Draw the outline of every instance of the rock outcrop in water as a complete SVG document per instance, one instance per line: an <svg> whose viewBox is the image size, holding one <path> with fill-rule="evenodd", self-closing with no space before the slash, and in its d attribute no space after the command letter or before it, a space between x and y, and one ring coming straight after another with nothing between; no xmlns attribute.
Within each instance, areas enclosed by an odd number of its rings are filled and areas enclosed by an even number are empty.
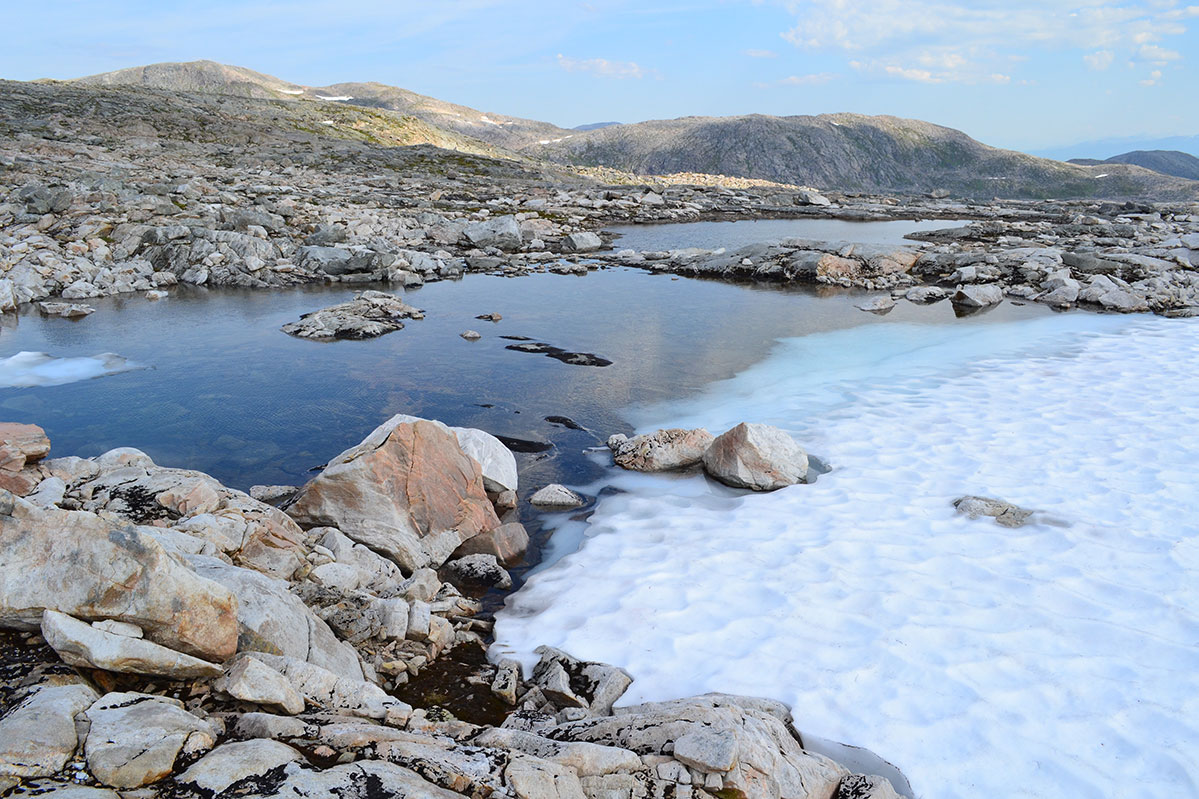
<svg viewBox="0 0 1199 799"><path fill-rule="evenodd" d="M25 499L0 489L0 643L9 659L0 675L0 791L105 797L140 788L139 796L184 799L303 796L510 797L514 799L719 799L832 799L869 783L891 790L882 778L855 775L826 757L805 749L786 707L776 702L717 694L613 710L633 680L624 670L544 647L528 679L513 660L475 667L463 706L479 717L458 719L442 708L403 701L404 686L452 652L479 651L488 624L473 618L480 606L431 570L409 563L411 574L353 538L363 515L344 502L317 527L300 532L278 511L198 473L160 467L135 449L115 450L93 459L45 458L50 442L34 426L0 425L0 446L31 461L19 471L32 483ZM334 482L338 465L373 458L371 470L355 472L351 495L379 494L404 485L408 505L390 510L421 523L440 518L448 471L467 477L451 515L467 531L466 519L495 517L481 484L484 468L458 447L463 438L490 460L497 480L516 482L495 466L504 460L477 443L482 431L451 430L435 422L397 416L332 465L300 494L296 507L312 506L317 484ZM503 582L496 554L456 554L453 580ZM279 558L253 555L253 544L271 523L302 566L281 570Z"/></svg>
<svg viewBox="0 0 1199 799"><path fill-rule="evenodd" d="M403 319L423 319L423 312L405 303L397 296L377 291L364 291L356 294L353 300L303 315L299 321L284 325L281 331L297 337L321 340L374 338L403 328Z"/></svg>

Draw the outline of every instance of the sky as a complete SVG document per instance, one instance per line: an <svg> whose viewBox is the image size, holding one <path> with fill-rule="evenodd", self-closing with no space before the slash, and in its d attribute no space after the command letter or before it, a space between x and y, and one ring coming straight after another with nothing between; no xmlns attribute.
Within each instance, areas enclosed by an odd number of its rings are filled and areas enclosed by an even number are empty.
<svg viewBox="0 0 1199 799"><path fill-rule="evenodd" d="M0 39L0 78L70 78L148 63L208 59L249 68L304 85L320 86L343 81L378 81L491 112L544 120L566 127L605 121L627 122L695 115L862 113L916 118L953 127L991 145L1032 151L1100 138L1199 135L1199 7L1180 0L736 0L602 0L547 2L528 0L356 0L156 2L44 0L9 5Z"/></svg>

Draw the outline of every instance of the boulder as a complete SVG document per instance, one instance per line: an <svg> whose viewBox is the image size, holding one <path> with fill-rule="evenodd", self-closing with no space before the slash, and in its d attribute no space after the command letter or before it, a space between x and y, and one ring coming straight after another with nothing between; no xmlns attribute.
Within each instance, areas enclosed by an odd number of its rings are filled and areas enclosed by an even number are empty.
<svg viewBox="0 0 1199 799"><path fill-rule="evenodd" d="M493 555L499 562L509 565L519 560L525 553L529 544L528 532L521 523L511 522L479 534L465 541L450 557L455 559L477 554Z"/></svg>
<svg viewBox="0 0 1199 799"><path fill-rule="evenodd" d="M478 248L493 247L509 252L518 250L522 243L520 228L514 215L505 215L492 218L467 226L464 231L465 237Z"/></svg>
<svg viewBox="0 0 1199 799"><path fill-rule="evenodd" d="M178 700L146 694L130 693L110 693L100 698L85 712L90 725L85 746L86 759L92 774L103 784L120 789L132 789L158 781L171 773L179 755L196 755L206 751L215 744L219 731L214 725L187 712Z"/></svg>
<svg viewBox="0 0 1199 799"><path fill-rule="evenodd" d="M861 310L878 314L885 314L894 308L896 304L894 300L888 295L882 295L876 297L869 301L857 304L856 307Z"/></svg>
<svg viewBox="0 0 1199 799"><path fill-rule="evenodd" d="M826 207L832 205L831 201L826 197L814 191L801 190L794 195L792 199L794 205L807 206L819 206Z"/></svg>
<svg viewBox="0 0 1199 799"><path fill-rule="evenodd" d="M305 660L349 679L362 679L365 673L355 649L337 639L330 627L290 591L288 583L251 570L232 566L218 559L199 555L187 556L187 562L196 573L224 587L237 598L237 651L258 651Z"/></svg>
<svg viewBox="0 0 1199 799"><path fill-rule="evenodd" d="M483 585L504 590L512 586L511 576L499 563L495 555L489 554L473 554L446 562L445 569L457 583L469 585Z"/></svg>
<svg viewBox="0 0 1199 799"><path fill-rule="evenodd" d="M303 760L301 753L286 744L267 739L256 739L247 741L222 744L207 754L176 778L176 783L205 792L209 795L217 794L234 784L249 777L261 777L283 765Z"/></svg>
<svg viewBox="0 0 1199 799"><path fill-rule="evenodd" d="M320 340L371 338L402 329L404 319L423 319L423 312L407 304L398 296L383 292L367 290L357 294L352 300L303 315L299 321L283 325L282 331L296 337Z"/></svg>
<svg viewBox="0 0 1199 799"><path fill-rule="evenodd" d="M139 625L150 641L207 660L222 661L236 652L238 601L228 589L193 572L169 554L154 538L129 525L114 524L92 513L40 508L0 491L0 626L29 630L39 629L45 609L55 610L85 620L114 619Z"/></svg>
<svg viewBox="0 0 1199 799"><path fill-rule="evenodd" d="M318 539L319 545L327 549L336 561L333 565L349 567L355 571L357 586L378 595L389 594L404 581L403 574L393 562L379 555L364 545L355 542L334 528L323 528L323 535Z"/></svg>
<svg viewBox="0 0 1199 799"><path fill-rule="evenodd" d="M950 299L955 306L966 308L980 308L998 304L1002 302L1004 297L1003 289L997 284L960 285Z"/></svg>
<svg viewBox="0 0 1199 799"><path fill-rule="evenodd" d="M300 659L253 652L249 655L282 674L307 701L317 706L349 715L380 720L390 725L403 726L411 715L413 709L403 702L390 696L377 686L364 681L341 677L328 670Z"/></svg>
<svg viewBox="0 0 1199 799"><path fill-rule="evenodd" d="M49 453L51 446L50 442L44 430L37 425L8 422L2 422L0 426L0 444L14 449L23 456L27 464L39 461Z"/></svg>
<svg viewBox="0 0 1199 799"><path fill-rule="evenodd" d="M943 300L949 294L946 290L942 288L934 286L917 286L911 288L906 291L904 297L910 302L921 304L930 304Z"/></svg>
<svg viewBox="0 0 1199 799"><path fill-rule="evenodd" d="M726 485L761 491L767 491L804 482L808 467L808 458L803 449L785 432L775 427L760 424L742 423L717 437L703 456L703 465L708 474Z"/></svg>
<svg viewBox="0 0 1199 799"><path fill-rule="evenodd" d="M290 715L301 713L305 707L305 700L292 686L282 674L261 661L242 653L224 665L224 676L213 684L213 688L243 701L277 708Z"/></svg>
<svg viewBox="0 0 1199 799"><path fill-rule="evenodd" d="M214 664L142 639L108 632L48 608L43 615L41 630L46 642L68 664L117 672L161 676L176 679L219 676L222 672L220 667Z"/></svg>
<svg viewBox="0 0 1199 799"><path fill-rule="evenodd" d="M44 315L53 316L58 316L70 319L81 318L96 312L94 307L84 304L53 302L38 302L38 310Z"/></svg>
<svg viewBox="0 0 1199 799"><path fill-rule="evenodd" d="M721 776L721 793L746 799L833 799L847 770L824 756L803 750L790 726L790 715L785 706L765 700L710 694L700 697L622 708L613 716L563 723L544 732L545 736L557 741L582 741L623 748L647 757L673 751L678 759L678 743L682 741L683 754L698 771Z"/></svg>
<svg viewBox="0 0 1199 799"><path fill-rule="evenodd" d="M487 492L498 494L508 490L515 491L518 487L518 476L517 465L514 454L496 437L480 429L457 427L450 427L458 441L462 451L479 463L482 471L484 486Z"/></svg>
<svg viewBox="0 0 1199 799"><path fill-rule="evenodd" d="M628 750L591 743L555 741L533 733L513 729L489 728L470 740L475 745L521 752L570 768L580 777L595 776L625 771L639 771L643 765L639 755Z"/></svg>
<svg viewBox="0 0 1199 799"><path fill-rule="evenodd" d="M597 251L603 246L603 242L600 236L591 232L577 232L567 235L562 242L562 251L568 253L584 253Z"/></svg>
<svg viewBox="0 0 1199 799"><path fill-rule="evenodd" d="M621 697L632 683L634 679L623 669L603 663L582 661L561 650L547 646L541 646L534 651L541 657L533 670L531 684L536 687L558 708L574 707L586 710L588 715L605 716L611 714L614 703Z"/></svg>
<svg viewBox="0 0 1199 799"><path fill-rule="evenodd" d="M671 428L629 438L622 435L616 435L609 438L606 444L613 453L615 464L626 469L645 472L657 472L692 467L700 464L704 454L714 441L713 435L705 429L688 429Z"/></svg>
<svg viewBox="0 0 1199 799"><path fill-rule="evenodd" d="M551 484L542 488L533 494L530 501L533 506L557 509L569 509L579 507L585 504L585 500L577 493L560 484Z"/></svg>
<svg viewBox="0 0 1199 799"><path fill-rule="evenodd" d="M897 792L889 780L881 776L858 774L851 774L842 778L835 799L901 799L901 795Z"/></svg>
<svg viewBox="0 0 1199 799"><path fill-rule="evenodd" d="M49 776L61 771L74 754L79 743L75 718L94 703L99 696L91 687L81 684L63 685L46 685L37 689L0 719L0 778L11 777L27 778Z"/></svg>
<svg viewBox="0 0 1199 799"><path fill-rule="evenodd" d="M304 486L286 511L303 526L333 526L351 538L391 558L408 573L420 568L440 566L463 542L477 534L498 527L500 523L488 499L479 463L464 453L453 432L443 424L399 414L374 430L363 442L335 457L321 474Z"/></svg>

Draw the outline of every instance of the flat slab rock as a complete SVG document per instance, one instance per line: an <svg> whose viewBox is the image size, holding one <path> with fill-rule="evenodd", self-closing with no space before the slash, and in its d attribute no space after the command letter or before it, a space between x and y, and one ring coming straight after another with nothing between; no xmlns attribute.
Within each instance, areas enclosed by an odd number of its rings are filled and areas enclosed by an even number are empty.
<svg viewBox="0 0 1199 799"><path fill-rule="evenodd" d="M299 321L284 325L281 331L297 337L321 340L346 339L363 339L377 337L403 328L403 319L423 319L423 311L407 304L398 296L378 291L364 291L354 296L353 300L306 314Z"/></svg>
<svg viewBox="0 0 1199 799"><path fill-rule="evenodd" d="M998 525L1013 528L1022 527L1033 516L1034 511L1026 509L1000 499L976 496L964 496L954 501L954 506L958 513L966 515L973 520L984 516L993 518Z"/></svg>

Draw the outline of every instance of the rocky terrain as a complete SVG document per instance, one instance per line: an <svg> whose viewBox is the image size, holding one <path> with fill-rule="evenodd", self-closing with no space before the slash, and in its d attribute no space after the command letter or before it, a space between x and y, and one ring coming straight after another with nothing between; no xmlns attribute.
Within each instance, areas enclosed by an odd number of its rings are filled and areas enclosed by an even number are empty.
<svg viewBox="0 0 1199 799"><path fill-rule="evenodd" d="M232 490L205 474L161 466L137 450L116 449L92 459L49 456L50 441L33 425L0 425L0 671L0 794L110 797L315 796L478 796L575 799L891 797L893 787L806 749L787 708L765 700L720 695L614 709L632 676L546 648L532 671L484 657L491 624L479 616L481 591L511 584L505 569L529 544L515 511L519 489L538 507L575 508L584 500L561 486L519 487L510 450L485 432L397 416L334 459L308 485ZM83 317L90 298L134 292L162 300L179 284L275 289L308 282L355 284L357 297L284 326L293 335L320 339L382 335L421 315L391 292L476 271L516 276L543 270L577 273L612 265L731 280L794 281L880 292L863 309L884 314L896 301L949 301L965 314L1010 299L1067 307L1191 316L1199 306L1199 206L1183 181L1158 182L1129 167L1127 193L1163 190L1162 197L1135 200L973 201L947 171L912 195L857 194L844 182L687 173L651 179L607 167L579 169L512 153L524 133L503 141L432 124L417 103L396 114L382 98L371 108L263 76L212 65L201 70L150 70L83 83L0 83L0 309ZM738 250L633 251L610 248L606 224L771 217L975 219L897 248L792 239ZM618 466L642 470L700 468L731 486L766 490L811 480L815 468L787 435L742 424L719 436L679 430L608 442ZM511 348L601 369L608 360L539 341L514 341ZM1014 522L1029 512L990 498L965 497L961 512ZM1085 167L1064 167L1058 177L1094 181Z"/></svg>
<svg viewBox="0 0 1199 799"><path fill-rule="evenodd" d="M528 148L524 152L565 164L607 166L640 174L701 172L858 191L916 193L944 190L956 196L986 198L1145 197L1192 199L1199 196L1199 185L1136 167L1105 164L1102 169L1063 163L987 146L959 131L917 120L850 114L827 114L818 116L777 117L760 115L721 118L693 117L607 127Z"/></svg>
<svg viewBox="0 0 1199 799"><path fill-rule="evenodd" d="M521 799L724 797L807 799L895 798L887 779L859 774L805 748L786 706L766 700L719 694L613 709L634 678L617 667L579 660L546 646L529 676L514 661L477 662L458 691L458 717L444 691L437 702L406 702L405 686L441 661L482 649L489 626L468 594L480 585L503 584L503 563L518 560L529 540L512 516L518 485L513 454L488 433L397 415L332 461L304 487L256 487L251 494L275 498L279 508L222 485L203 473L159 466L138 449L116 449L94 458L50 457L50 442L38 426L0 423L0 625L4 659L0 680L0 794L111 797L313 796L506 797ZM730 485L747 478L763 489L794 482L795 444L779 430L742 426L710 444ZM660 453L681 443L669 434L654 444Z"/></svg>
<svg viewBox="0 0 1199 799"><path fill-rule="evenodd" d="M312 282L389 283L402 287L479 271L516 275L538 270L578 272L611 262L685 274L760 280L799 280L900 292L927 302L976 284L1061 306L1086 304L1113 309L1185 313L1194 305L1198 207L1193 203L959 201L944 196L872 196L699 175L647 183L624 173L579 174L543 164L413 145L407 117L308 99L283 101L161 90L8 83L0 98L0 308L11 310L25 303L62 299L45 312L80 315L88 298L133 291L157 298L176 284L270 287ZM822 216L861 220L901 218L975 218L980 223L929 238L932 246L886 251L840 243L792 242L740 252L607 253L595 230L615 222L651 222L764 216Z"/></svg>

